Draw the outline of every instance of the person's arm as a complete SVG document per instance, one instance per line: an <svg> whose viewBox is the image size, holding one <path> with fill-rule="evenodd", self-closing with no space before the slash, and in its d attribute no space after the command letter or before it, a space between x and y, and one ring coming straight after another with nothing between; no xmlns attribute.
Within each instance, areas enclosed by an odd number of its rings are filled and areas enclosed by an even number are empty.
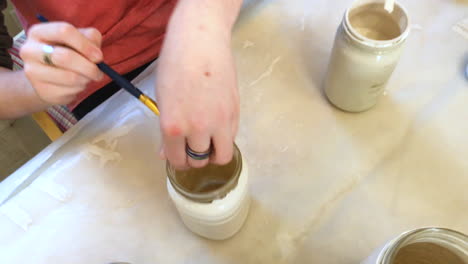
<svg viewBox="0 0 468 264"><path fill-rule="evenodd" d="M33 89L26 80L25 75L21 72L12 72L11 70L13 62L9 53L8 50L12 45L12 39L8 32L4 22L4 17L2 12L6 7L6 0L0 0L0 119L12 119L43 108L46 107L39 99ZM11 84L15 82L15 86Z"/></svg>
<svg viewBox="0 0 468 264"><path fill-rule="evenodd" d="M11 45L11 39L8 35L9 41L5 41L7 34L3 22L3 17L0 17L0 69L0 119L13 119L45 109L50 105L59 104L66 104L73 100L77 94L84 90L89 82L99 80L104 76L94 64L102 60L102 54L100 50L101 36L97 30L90 28L78 29L68 24L60 22L48 23L33 26L28 33L28 38L21 50L20 54L24 62L24 71L11 71L11 59L6 51ZM55 66L46 65L42 60L43 53L42 48L46 44L57 43L52 56ZM73 47L67 49L65 46Z"/></svg>
<svg viewBox="0 0 468 264"><path fill-rule="evenodd" d="M157 69L157 82L156 89L158 102L161 110L161 128L163 136L163 145L162 156L168 159L170 163L178 168L206 166L208 162L219 164L226 164L232 159L233 149L233 142L236 136L239 116L239 100L235 68L231 50L231 32L239 11L242 0L180 0L171 18ZM212 143L215 151L209 160L199 161L187 157L185 150L186 145L196 152L202 152L207 150Z"/></svg>
<svg viewBox="0 0 468 264"><path fill-rule="evenodd" d="M40 99L31 85L25 76L23 71L16 71L14 72L5 68L0 68L0 119L14 119L35 112L45 109L49 105Z"/></svg>

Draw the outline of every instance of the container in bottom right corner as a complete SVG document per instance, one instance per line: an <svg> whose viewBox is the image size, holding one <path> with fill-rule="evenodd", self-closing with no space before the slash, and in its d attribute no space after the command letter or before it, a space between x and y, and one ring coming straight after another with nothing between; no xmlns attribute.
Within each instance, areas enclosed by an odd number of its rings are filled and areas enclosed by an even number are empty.
<svg viewBox="0 0 468 264"><path fill-rule="evenodd" d="M382 93L399 59L403 45L409 33L410 24L407 11L399 3L395 3L393 10L389 13L384 7L384 1L372 0L357 0L345 13L343 20L337 31L326 77L324 83L324 90L327 97L332 104L343 110L351 112L359 112L367 110L374 106Z"/></svg>
<svg viewBox="0 0 468 264"><path fill-rule="evenodd" d="M443 228L430 227L417 229L405 232L387 243L379 249L375 250L373 254L360 264L468 264L468 236L460 232Z"/></svg>

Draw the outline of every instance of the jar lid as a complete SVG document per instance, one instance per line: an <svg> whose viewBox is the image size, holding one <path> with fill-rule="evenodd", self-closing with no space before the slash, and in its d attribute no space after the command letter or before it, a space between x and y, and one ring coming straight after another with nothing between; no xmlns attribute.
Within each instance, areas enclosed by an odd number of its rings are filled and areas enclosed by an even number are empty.
<svg viewBox="0 0 468 264"><path fill-rule="evenodd" d="M177 192L190 200L203 203L208 203L214 200L223 198L232 190L237 186L239 176L242 170L242 159L241 154L237 146L234 143L234 151L232 160L226 165L221 165L210 164L202 168L192 168L185 171L177 170L168 162L166 164L166 169L168 178L171 184Z"/></svg>

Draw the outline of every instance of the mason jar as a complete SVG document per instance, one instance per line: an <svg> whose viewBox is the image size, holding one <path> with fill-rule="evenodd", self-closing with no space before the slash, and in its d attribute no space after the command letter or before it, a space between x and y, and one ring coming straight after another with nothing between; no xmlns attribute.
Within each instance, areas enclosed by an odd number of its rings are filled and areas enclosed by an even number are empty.
<svg viewBox="0 0 468 264"><path fill-rule="evenodd" d="M422 228L409 231L402 234L390 241L380 248L374 251L372 255L361 264L393 264L426 263L443 264L447 263L454 264L468 264L468 236L462 233L449 229L432 227L430 228Z"/></svg>
<svg viewBox="0 0 468 264"><path fill-rule="evenodd" d="M247 165L238 148L235 144L233 158L230 163L221 166L210 164L203 168L192 168L186 171L181 171L175 170L168 162L166 166L168 179L167 184L168 193L176 207L181 218L186 227L196 234L209 239L220 240L226 239L232 236L240 230L247 217L250 205L250 198L248 190L248 170Z"/></svg>
<svg viewBox="0 0 468 264"><path fill-rule="evenodd" d="M379 97L383 92L388 81L399 59L403 44L407 38L410 26L407 12L399 3L395 3L393 12L389 13L384 8L384 1L368 0L361 0L355 2L345 13L342 22L337 31L324 85L325 94L331 103L340 109L351 112L359 112L367 110L376 104Z"/></svg>

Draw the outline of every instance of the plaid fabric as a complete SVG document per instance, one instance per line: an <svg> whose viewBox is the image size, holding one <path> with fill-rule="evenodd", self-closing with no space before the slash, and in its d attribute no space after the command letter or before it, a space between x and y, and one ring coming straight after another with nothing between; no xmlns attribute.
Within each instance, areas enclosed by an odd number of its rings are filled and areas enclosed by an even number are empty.
<svg viewBox="0 0 468 264"><path fill-rule="evenodd" d="M77 120L71 112L66 106L62 106L58 105L59 106L55 106L49 107L46 111L48 114L57 125L59 129L63 132L67 130L77 123ZM14 63L13 68L14 70L18 70L22 69L24 64L19 55L19 51L26 40L26 35L23 31L14 38L14 42L13 46L9 51Z"/></svg>

